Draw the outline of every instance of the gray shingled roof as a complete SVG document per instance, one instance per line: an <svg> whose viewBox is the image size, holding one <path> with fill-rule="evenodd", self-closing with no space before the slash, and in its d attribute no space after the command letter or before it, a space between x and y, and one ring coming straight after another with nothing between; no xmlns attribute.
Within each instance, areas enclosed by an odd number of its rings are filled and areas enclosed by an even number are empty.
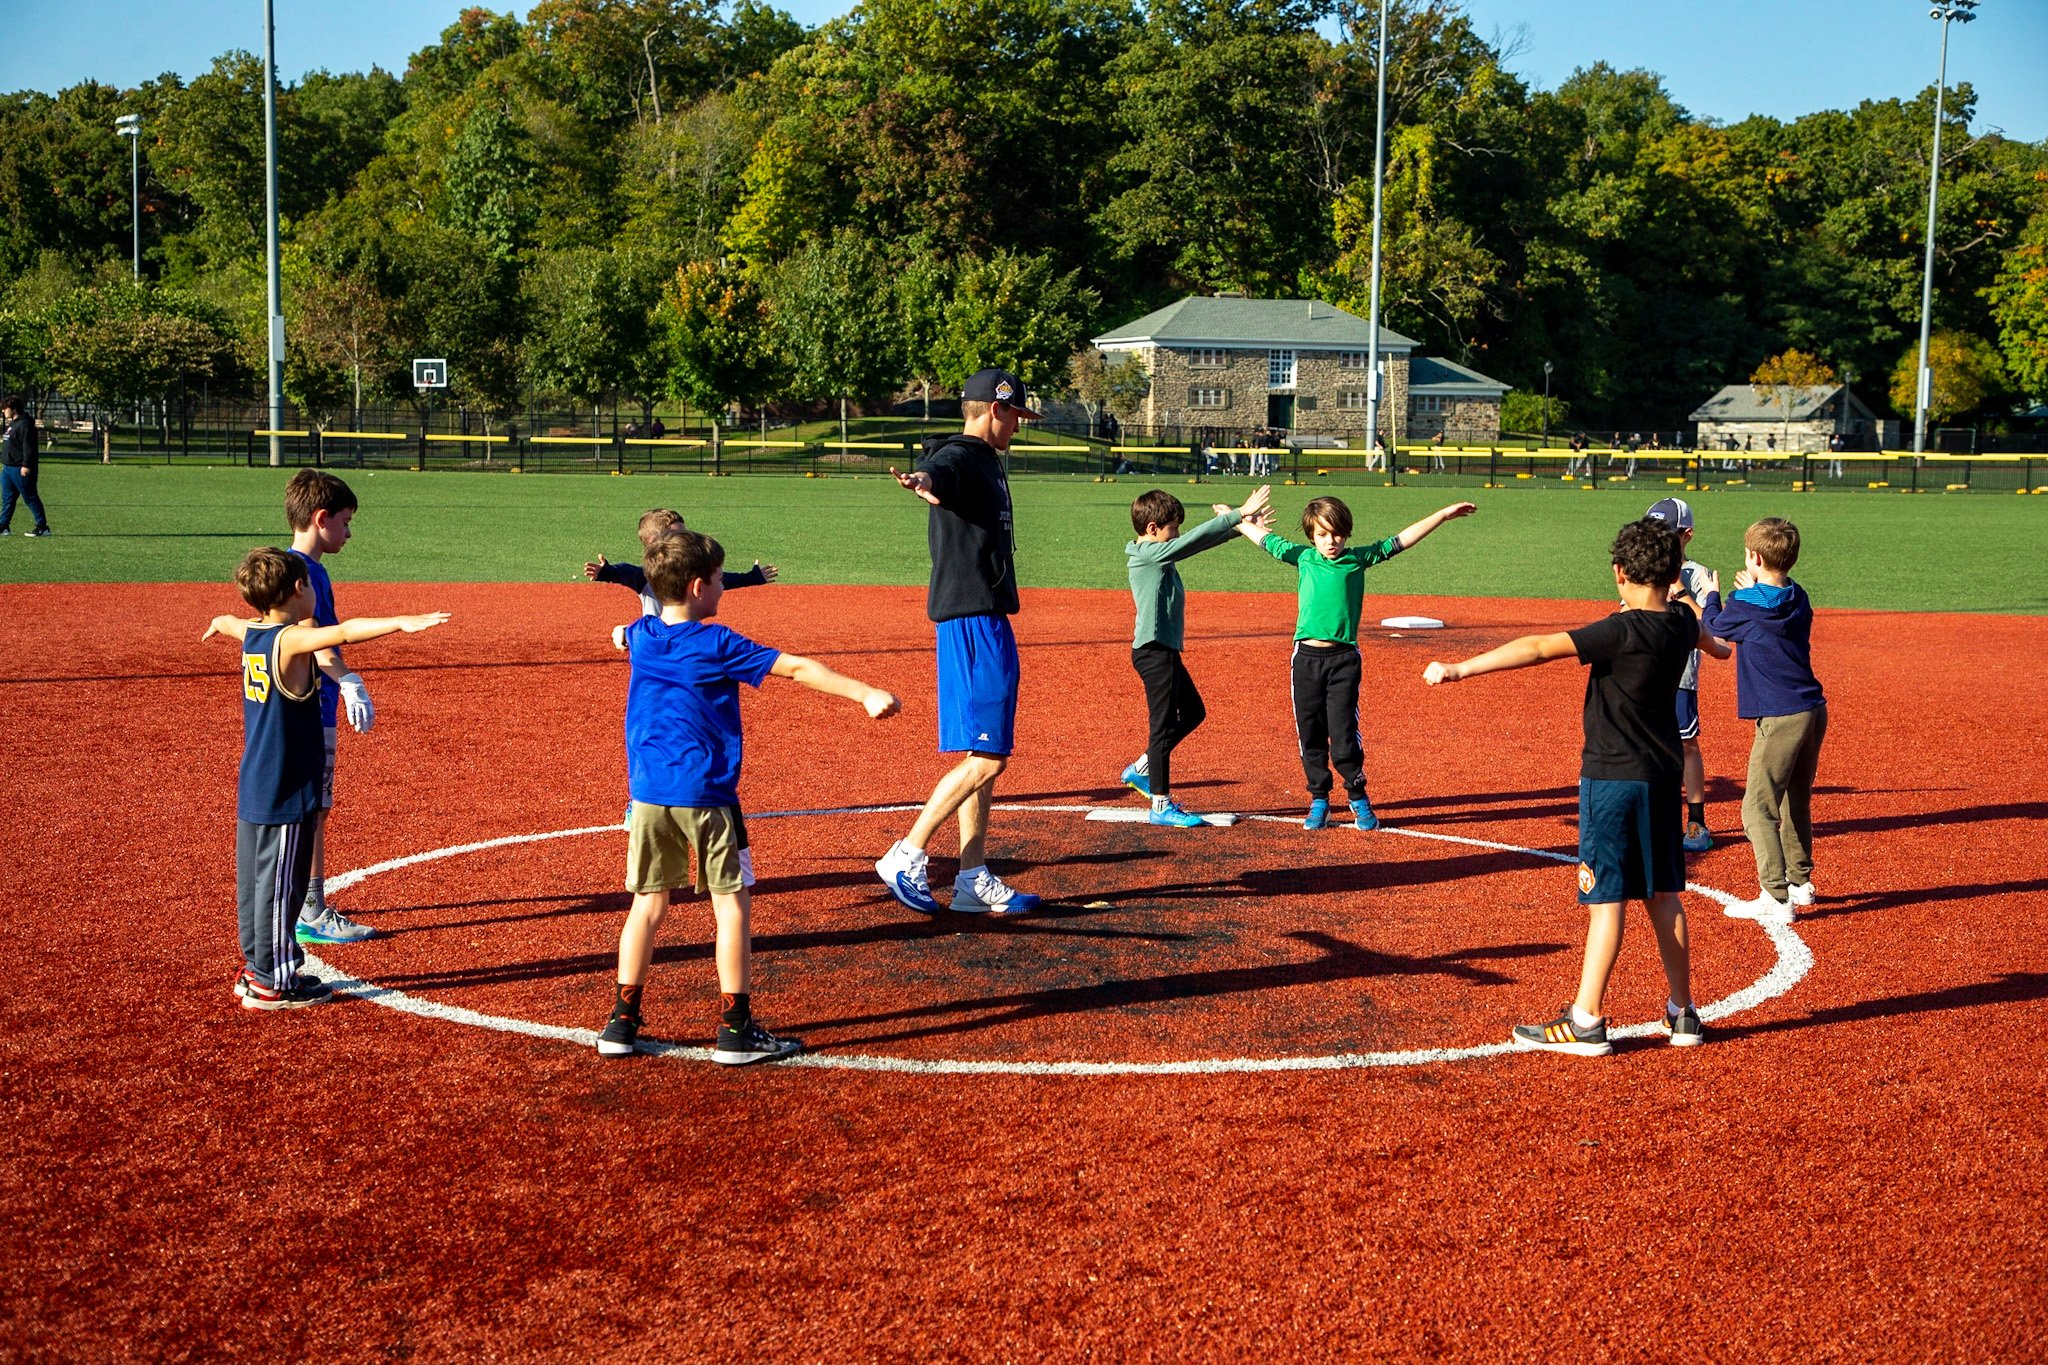
<svg viewBox="0 0 2048 1365"><path fill-rule="evenodd" d="M1445 394L1502 396L1512 387L1466 367L1438 357L1414 356L1409 361L1409 392L1432 391Z"/></svg>
<svg viewBox="0 0 2048 1365"><path fill-rule="evenodd" d="M1778 422L1810 420L1820 408L1843 389L1843 385L1775 386L1789 391L1789 400L1766 389L1766 398L1760 399L1756 390L1747 384L1725 386L1688 417L1693 422Z"/></svg>
<svg viewBox="0 0 2048 1365"><path fill-rule="evenodd" d="M1231 298L1191 296L1093 338L1095 346L1144 343L1310 349L1366 349L1370 343L1370 328L1365 320L1321 300ZM1413 350L1416 341L1382 327L1378 336L1382 350Z"/></svg>

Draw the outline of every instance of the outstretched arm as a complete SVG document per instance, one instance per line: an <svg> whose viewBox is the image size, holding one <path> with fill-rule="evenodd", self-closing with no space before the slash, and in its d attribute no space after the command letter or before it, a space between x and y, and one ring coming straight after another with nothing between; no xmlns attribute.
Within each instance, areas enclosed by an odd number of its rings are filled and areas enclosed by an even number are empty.
<svg viewBox="0 0 2048 1365"><path fill-rule="evenodd" d="M391 618L353 618L330 627L301 627L281 634L278 647L281 656L288 659L341 645L365 642L398 632L416 633L444 623L449 619L449 612L435 612Z"/></svg>
<svg viewBox="0 0 2048 1365"><path fill-rule="evenodd" d="M902 487L916 494L923 500L934 506L940 505L940 498L935 491L931 475L923 470L914 470L908 474L901 472L892 466L889 471Z"/></svg>
<svg viewBox="0 0 2048 1365"><path fill-rule="evenodd" d="M1434 661L1425 669L1424 680L1428 685L1464 680L1487 673L1528 667L1560 659L1577 658L1577 650L1570 634L1560 633L1524 636L1460 663L1446 664Z"/></svg>
<svg viewBox="0 0 2048 1365"><path fill-rule="evenodd" d="M871 718L878 719L894 715L901 708L898 699L890 693L842 675L823 664L805 657L782 652L770 671L775 676L788 678L808 688L857 702Z"/></svg>
<svg viewBox="0 0 2048 1365"><path fill-rule="evenodd" d="M1436 530L1446 521L1471 515L1476 512L1476 505L1470 502L1459 502L1445 507L1403 529L1397 537L1403 550L1410 548Z"/></svg>
<svg viewBox="0 0 2048 1365"><path fill-rule="evenodd" d="M245 638L247 632L256 622L228 615L222 615L214 618L202 636L202 642L211 638L217 634L230 636L239 643Z"/></svg>

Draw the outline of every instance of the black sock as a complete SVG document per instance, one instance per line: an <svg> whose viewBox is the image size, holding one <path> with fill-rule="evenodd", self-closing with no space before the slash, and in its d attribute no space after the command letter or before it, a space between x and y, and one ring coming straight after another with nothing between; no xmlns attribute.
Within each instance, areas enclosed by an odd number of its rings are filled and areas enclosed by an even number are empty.
<svg viewBox="0 0 2048 1365"><path fill-rule="evenodd" d="M751 1017L750 1008L750 993L743 992L734 994L721 994L721 1021L725 1027L737 1031L744 1029Z"/></svg>
<svg viewBox="0 0 2048 1365"><path fill-rule="evenodd" d="M1700 801L1687 801L1688 820L1695 824L1704 825L1704 800Z"/></svg>
<svg viewBox="0 0 2048 1365"><path fill-rule="evenodd" d="M640 1019L643 986L639 984L616 983L614 1003L612 1010L612 1017Z"/></svg>

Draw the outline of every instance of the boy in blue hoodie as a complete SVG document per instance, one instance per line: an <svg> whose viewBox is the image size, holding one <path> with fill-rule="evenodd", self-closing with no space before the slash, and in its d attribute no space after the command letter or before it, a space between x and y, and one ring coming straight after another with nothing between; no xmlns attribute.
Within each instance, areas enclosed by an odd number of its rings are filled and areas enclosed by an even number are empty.
<svg viewBox="0 0 2048 1365"><path fill-rule="evenodd" d="M1813 611L1806 593L1789 575L1800 553L1799 529L1790 521L1773 517L1754 523L1745 534L1745 565L1727 602L1720 601L1718 575L1709 574L1703 620L1708 633L1737 646L1738 716L1757 722L1743 805L1744 826L1756 858L1761 892L1757 899L1727 907L1727 916L1789 924L1795 908L1813 905L1811 797L1827 721L1826 697L1809 661Z"/></svg>

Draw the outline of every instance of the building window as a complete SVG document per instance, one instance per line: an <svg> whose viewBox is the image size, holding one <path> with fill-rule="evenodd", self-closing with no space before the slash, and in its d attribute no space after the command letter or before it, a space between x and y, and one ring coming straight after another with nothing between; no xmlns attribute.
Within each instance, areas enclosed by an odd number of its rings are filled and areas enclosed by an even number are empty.
<svg viewBox="0 0 2048 1365"><path fill-rule="evenodd" d="M1192 386L1189 391L1189 403L1192 408L1201 409L1223 409L1229 407L1229 392L1227 388L1212 386Z"/></svg>
<svg viewBox="0 0 2048 1365"><path fill-rule="evenodd" d="M1369 368L1367 351L1339 351L1338 356L1339 369L1345 371L1365 371Z"/></svg>
<svg viewBox="0 0 2048 1365"><path fill-rule="evenodd" d="M1299 398L1297 404L1297 411L1310 412L1317 410L1318 401L1316 397L1304 395Z"/></svg>
<svg viewBox="0 0 2048 1365"><path fill-rule="evenodd" d="M1450 397L1435 395L1412 395L1411 400L1411 412L1418 415L1440 415L1452 411L1453 401Z"/></svg>
<svg viewBox="0 0 2048 1365"><path fill-rule="evenodd" d="M1296 359L1294 350L1269 350L1268 389L1279 390L1293 389L1296 382Z"/></svg>
<svg viewBox="0 0 2048 1365"><path fill-rule="evenodd" d="M1339 396L1339 405L1342 410L1349 411L1365 411L1368 405L1367 391L1360 389L1342 391Z"/></svg>
<svg viewBox="0 0 2048 1365"><path fill-rule="evenodd" d="M1220 348L1195 348L1186 352L1188 368L1225 368L1228 363L1226 350Z"/></svg>

